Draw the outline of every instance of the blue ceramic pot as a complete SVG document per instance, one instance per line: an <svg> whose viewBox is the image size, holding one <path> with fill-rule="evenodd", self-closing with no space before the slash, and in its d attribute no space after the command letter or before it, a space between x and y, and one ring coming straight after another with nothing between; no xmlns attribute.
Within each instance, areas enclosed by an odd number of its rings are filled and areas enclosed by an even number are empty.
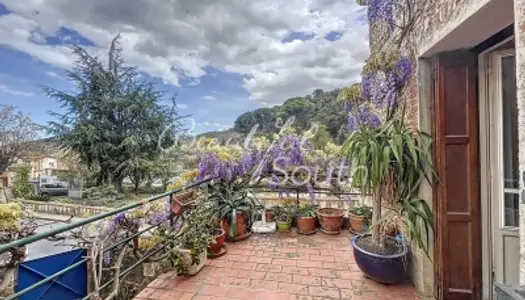
<svg viewBox="0 0 525 300"><path fill-rule="evenodd" d="M370 252L359 247L356 242L361 238L370 236L370 234L366 234L364 235L357 235L352 238L352 244L354 251L354 258L361 271L368 277L373 280L385 284L394 284L402 282L406 280L408 276L408 248L406 244L389 237L390 239L403 246L403 250L401 253L392 255L383 255Z"/></svg>

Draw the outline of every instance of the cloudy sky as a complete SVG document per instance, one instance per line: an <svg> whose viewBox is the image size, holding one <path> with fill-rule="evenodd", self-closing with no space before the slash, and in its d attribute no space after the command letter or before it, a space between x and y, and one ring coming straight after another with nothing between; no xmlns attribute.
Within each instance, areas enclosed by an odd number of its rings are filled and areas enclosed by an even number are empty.
<svg viewBox="0 0 525 300"><path fill-rule="evenodd" d="M290 97L309 94L316 88L331 89L357 82L362 64L368 53L368 29L366 25L366 9L357 5L355 0L115 0L0 0L0 104L11 104L32 115L37 122L44 123L51 119L47 111L60 111L58 104L43 95L41 85L70 90L74 87L65 79L63 70L72 67L75 61L67 44L77 43L85 46L92 53L104 57L112 38L120 31L125 63L138 67L143 74L158 82L159 88L178 95L179 106L184 114L193 114L198 132L230 128L236 117L245 111L259 107L278 104Z"/></svg>

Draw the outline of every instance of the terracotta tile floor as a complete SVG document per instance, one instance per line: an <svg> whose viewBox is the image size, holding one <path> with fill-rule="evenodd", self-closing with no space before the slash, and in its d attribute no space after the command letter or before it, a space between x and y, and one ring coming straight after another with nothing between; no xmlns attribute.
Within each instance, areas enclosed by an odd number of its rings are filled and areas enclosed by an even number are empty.
<svg viewBox="0 0 525 300"><path fill-rule="evenodd" d="M206 266L199 274L193 277L183 277L171 272L162 275L154 281L134 299L138 300L171 300L238 299L261 300L360 299L414 300L419 298L411 284L385 286L364 278L354 261L350 240L351 236L346 233L336 236L330 236L319 232L309 237L292 233L279 233L269 236L253 236L247 240L227 245L228 253L221 257L212 260L208 259Z"/></svg>

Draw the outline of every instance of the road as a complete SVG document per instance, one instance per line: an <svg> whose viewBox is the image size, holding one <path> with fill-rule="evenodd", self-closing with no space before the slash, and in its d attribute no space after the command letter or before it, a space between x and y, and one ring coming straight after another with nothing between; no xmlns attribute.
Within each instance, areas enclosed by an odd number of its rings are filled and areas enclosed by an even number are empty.
<svg viewBox="0 0 525 300"><path fill-rule="evenodd" d="M44 239L31 244L28 247L28 256L26 259L26 261L64 252L74 249L70 246L59 245L63 242L61 241L52 241ZM55 215L41 214L35 214L37 219L37 223L41 226L35 231L38 233L43 232L57 228L66 224L69 217ZM81 218L74 218L69 222L73 222ZM72 244L68 243L67 240L65 244Z"/></svg>

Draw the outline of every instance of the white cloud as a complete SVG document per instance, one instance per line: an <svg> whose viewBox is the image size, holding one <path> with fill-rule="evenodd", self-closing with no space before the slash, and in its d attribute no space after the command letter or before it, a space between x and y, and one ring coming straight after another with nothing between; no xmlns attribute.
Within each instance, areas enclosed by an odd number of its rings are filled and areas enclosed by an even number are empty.
<svg viewBox="0 0 525 300"><path fill-rule="evenodd" d="M255 1L244 0L234 1L208 0L160 0L156 1L124 0L109 1L99 0L84 1L78 0L2 0L12 14L0 16L0 45L24 52L41 61L60 68L70 68L75 61L68 46L44 44L45 37L55 36L61 27L72 29L95 44L88 49L104 58L111 40L117 32L121 32L124 55L127 63L138 66L140 71L160 78L166 83L178 86L181 80L187 80L190 86L199 84L199 79L206 74L209 66L223 71L236 73L244 77L243 86L249 93L251 99L272 104L280 103L288 97L310 93L316 88L331 89L352 83L358 78L362 64L368 53L368 27L357 20L365 11L355 1L333 0L277 0ZM297 40L284 44L280 41L292 31L313 33L314 38L307 41ZM332 43L322 38L331 31L345 32L340 39ZM68 41L67 36L59 35L61 40Z"/></svg>
<svg viewBox="0 0 525 300"><path fill-rule="evenodd" d="M210 101L215 100L217 99L215 97L210 95L205 95L207 96L203 96L202 99Z"/></svg>
<svg viewBox="0 0 525 300"><path fill-rule="evenodd" d="M177 106L178 108L183 110L188 108L189 106L187 104L181 103L177 103Z"/></svg>
<svg viewBox="0 0 525 300"><path fill-rule="evenodd" d="M197 125L201 125L213 127L219 130L225 130L230 128L233 126L219 123L204 122L201 124L202 123L197 123Z"/></svg>
<svg viewBox="0 0 525 300"><path fill-rule="evenodd" d="M9 86L2 84L0 84L0 91L16 96L29 97L34 96L34 93L30 92L23 91L11 88Z"/></svg>
<svg viewBox="0 0 525 300"><path fill-rule="evenodd" d="M63 80L65 78L55 72L51 71L47 71L49 72L46 72L46 75L50 77L59 79Z"/></svg>

